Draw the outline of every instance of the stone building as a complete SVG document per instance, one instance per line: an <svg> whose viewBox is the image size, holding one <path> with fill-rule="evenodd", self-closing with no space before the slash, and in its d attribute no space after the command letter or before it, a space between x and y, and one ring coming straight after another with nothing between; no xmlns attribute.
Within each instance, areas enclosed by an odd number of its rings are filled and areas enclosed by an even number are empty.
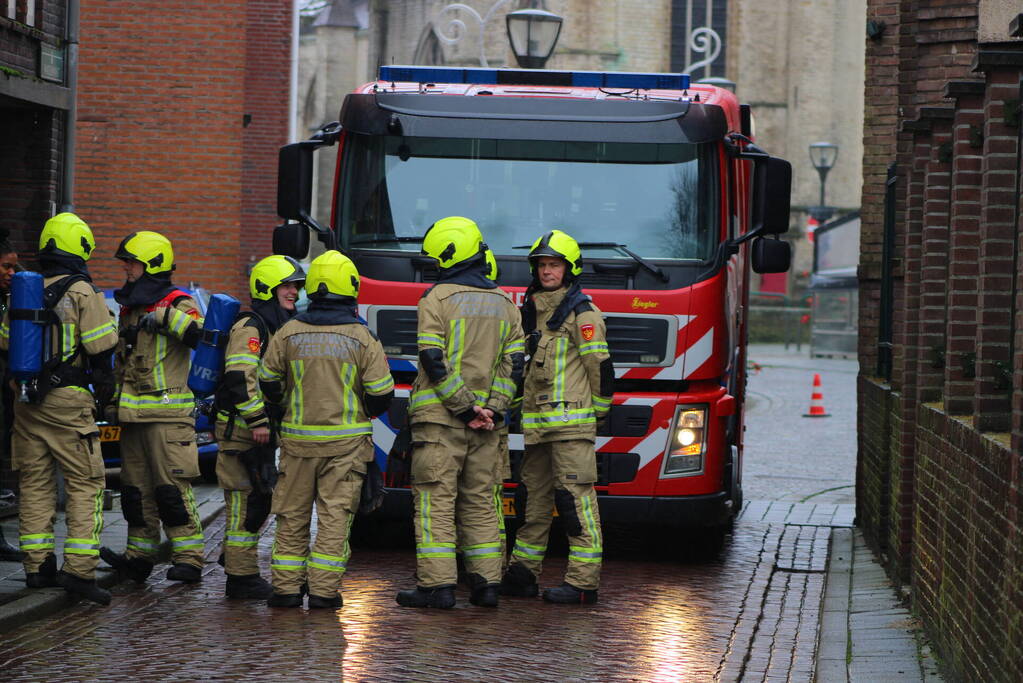
<svg viewBox="0 0 1023 683"><path fill-rule="evenodd" d="M998 0L969 2L868 0L860 286L858 520L894 580L910 588L914 610L954 680L1023 681L1023 500L1020 496L1023 446L1023 296L1020 141L1023 70L1023 18L1018 1Z"/></svg>

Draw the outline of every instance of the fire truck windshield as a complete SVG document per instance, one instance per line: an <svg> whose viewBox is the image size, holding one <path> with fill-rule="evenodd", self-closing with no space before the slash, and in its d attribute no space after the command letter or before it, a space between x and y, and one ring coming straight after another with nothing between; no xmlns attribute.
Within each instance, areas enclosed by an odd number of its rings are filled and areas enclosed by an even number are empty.
<svg viewBox="0 0 1023 683"><path fill-rule="evenodd" d="M476 220L495 254L523 254L513 247L530 243L544 232L558 227L582 242L625 243L642 257L700 262L710 260L719 239L717 162L713 145L537 141L379 136L348 133L344 146L338 218L342 248L418 251L422 236L433 222L447 215L462 215ZM601 258L631 258L610 245L594 249Z"/></svg>

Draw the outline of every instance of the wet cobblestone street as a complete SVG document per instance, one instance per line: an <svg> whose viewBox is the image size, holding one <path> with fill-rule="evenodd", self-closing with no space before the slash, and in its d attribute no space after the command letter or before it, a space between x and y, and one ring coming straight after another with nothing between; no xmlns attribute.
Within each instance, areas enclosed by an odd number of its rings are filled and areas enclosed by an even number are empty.
<svg viewBox="0 0 1023 683"><path fill-rule="evenodd" d="M191 587L164 580L166 565L160 566L144 588L125 583L115 588L113 605L105 609L83 603L8 633L0 646L0 667L6 680L39 680L42 670L50 680L178 679L405 680L642 680L683 681L784 679L807 680L811 675L829 526L850 523L848 506L748 503L734 534L716 560L664 559L630 547L629 539L611 539L598 607L553 607L538 600L504 599L496 611L469 606L465 590L459 588L457 609L446 611L400 609L394 602L395 591L413 585L414 557L410 549L354 551L343 590L345 605L339 612L271 609L259 602L228 601L223 597L224 575L215 561L223 528L222 517L207 530L207 564L203 583ZM543 584L558 583L565 558L553 557L545 567ZM266 532L261 541L261 559L265 564L273 534Z"/></svg>

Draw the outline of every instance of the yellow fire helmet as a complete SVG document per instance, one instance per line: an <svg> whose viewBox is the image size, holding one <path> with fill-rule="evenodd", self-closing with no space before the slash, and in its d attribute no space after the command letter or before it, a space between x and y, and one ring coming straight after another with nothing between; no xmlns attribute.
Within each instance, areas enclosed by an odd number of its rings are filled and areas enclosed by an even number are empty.
<svg viewBox="0 0 1023 683"><path fill-rule="evenodd" d="M43 256L50 254L62 254L75 256L87 261L96 247L93 234L88 225L74 213L64 212L49 219L45 224L39 238L39 254Z"/></svg>
<svg viewBox="0 0 1023 683"><path fill-rule="evenodd" d="M138 231L129 235L122 240L115 254L117 259L139 261L145 265L145 272L152 275L172 271L174 267L174 257L171 242L165 237L159 233L151 231Z"/></svg>
<svg viewBox="0 0 1023 683"><path fill-rule="evenodd" d="M346 256L335 250L329 250L320 255L311 262L306 279L306 287L307 295L312 299L338 297L348 297L357 298L360 284L360 276L354 263Z"/></svg>
<svg viewBox="0 0 1023 683"><path fill-rule="evenodd" d="M255 300L272 300L275 288L282 284L293 282L301 287L306 275L301 265L293 258L282 255L271 255L260 260L252 269L249 280L251 297Z"/></svg>
<svg viewBox="0 0 1023 683"><path fill-rule="evenodd" d="M544 256L562 258L567 262L570 274L575 278L582 273L582 264L580 248L576 240L566 233L560 230L553 230L539 237L534 243L529 254L529 259L531 270L535 271L537 258Z"/></svg>
<svg viewBox="0 0 1023 683"><path fill-rule="evenodd" d="M486 248L480 230L474 221L460 216L452 216L438 220L429 228L424 236L421 253L436 259L440 268L449 268L466 261L482 253Z"/></svg>
<svg viewBox="0 0 1023 683"><path fill-rule="evenodd" d="M489 246L484 253L486 268L485 266L484 274L487 278L496 283L499 277L499 268L495 256Z"/></svg>

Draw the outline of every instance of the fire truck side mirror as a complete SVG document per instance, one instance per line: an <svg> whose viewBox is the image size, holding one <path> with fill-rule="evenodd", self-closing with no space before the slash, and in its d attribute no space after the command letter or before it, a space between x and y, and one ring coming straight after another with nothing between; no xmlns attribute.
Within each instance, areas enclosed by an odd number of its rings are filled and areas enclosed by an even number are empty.
<svg viewBox="0 0 1023 683"><path fill-rule="evenodd" d="M751 263L753 271L757 273L782 273L788 271L791 261L791 247L789 243L778 239L759 237L753 240L752 244Z"/></svg>
<svg viewBox="0 0 1023 683"><path fill-rule="evenodd" d="M753 183L753 227L760 234L782 234L789 230L791 185L791 164L787 161L773 156L759 161L755 164Z"/></svg>
<svg viewBox="0 0 1023 683"><path fill-rule="evenodd" d="M281 148L279 154L277 208L278 215L289 220L301 221L310 215L312 190L313 166L313 153L318 144L306 141L286 145Z"/></svg>
<svg viewBox="0 0 1023 683"><path fill-rule="evenodd" d="M300 260L308 255L310 243L310 230L302 223L286 223L275 227L272 238L272 250L274 254L284 255Z"/></svg>

